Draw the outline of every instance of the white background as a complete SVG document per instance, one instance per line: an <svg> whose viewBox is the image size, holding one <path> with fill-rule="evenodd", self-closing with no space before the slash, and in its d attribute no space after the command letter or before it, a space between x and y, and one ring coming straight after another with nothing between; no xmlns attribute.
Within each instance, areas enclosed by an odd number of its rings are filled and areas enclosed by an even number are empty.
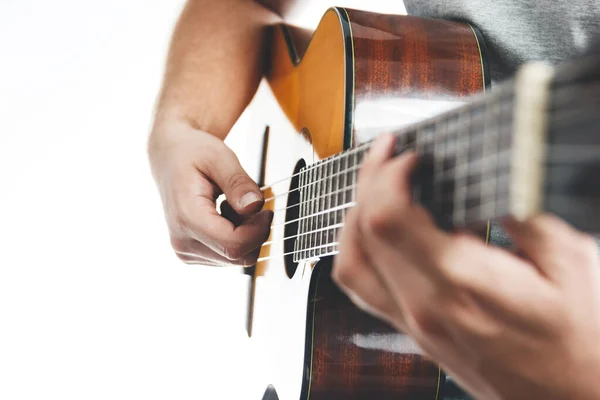
<svg viewBox="0 0 600 400"><path fill-rule="evenodd" d="M253 384L252 373L257 370L257 360L250 352L244 329L246 280L238 271L185 266L171 254L160 203L148 169L145 146L170 34L183 2L179 0L0 0L0 399L254 399L263 389ZM370 8L400 12L400 1L371 1ZM240 134L227 140L234 149L245 148L247 138ZM242 163L253 173L255 154L248 152L241 155ZM336 3L356 6L359 1L341 1Z"/></svg>

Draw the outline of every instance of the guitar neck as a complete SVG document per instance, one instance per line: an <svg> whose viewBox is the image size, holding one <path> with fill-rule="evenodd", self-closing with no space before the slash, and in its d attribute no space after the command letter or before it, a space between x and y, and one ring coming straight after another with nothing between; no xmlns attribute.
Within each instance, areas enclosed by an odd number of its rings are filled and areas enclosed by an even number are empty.
<svg viewBox="0 0 600 400"><path fill-rule="evenodd" d="M590 86L588 81L597 75L595 63L589 62L587 66L583 62L575 71L571 68L556 71L544 65L534 64L524 67L514 80L499 87L490 95L477 97L467 104L396 132L395 154L410 150L419 154L420 161L413 185L413 197L432 213L440 225L446 228L476 227L490 220L510 216L521 220L544 210L559 214L575 225L585 230L600 231L600 180L597 173L600 162L600 135L594 134L592 127L598 122L597 109L600 98L600 82ZM294 261L321 257L337 253L337 230L343 225L345 211L355 205L358 169L370 146L370 142L304 168L299 175L298 234L294 247Z"/></svg>

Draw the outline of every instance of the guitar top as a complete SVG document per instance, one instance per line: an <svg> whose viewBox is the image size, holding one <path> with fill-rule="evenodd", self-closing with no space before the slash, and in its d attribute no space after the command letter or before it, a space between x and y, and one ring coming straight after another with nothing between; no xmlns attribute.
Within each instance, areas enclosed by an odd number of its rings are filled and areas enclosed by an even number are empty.
<svg viewBox="0 0 600 400"><path fill-rule="evenodd" d="M331 260L338 251L338 229L343 226L345 212L355 204L357 172L374 136L391 131L396 137L396 153L412 150L420 155L420 168L414 179L413 197L427 207L444 229L470 228L488 238L490 220L511 216L520 220L543 211L555 213L582 230L600 232L600 135L596 134L600 96L600 57L594 53L556 69L538 63L523 67L514 79L489 91L489 68L485 61L485 44L475 27L461 23L363 12L335 7L328 11L309 41L305 33L282 25L273 30L270 41L268 84L254 102L271 133L263 158L266 206L275 212L271 234L261 251L254 275L252 337L270 367L260 374L271 395L283 400L444 399L465 397L439 367L426 359L411 339L357 309L335 286L330 278Z"/></svg>

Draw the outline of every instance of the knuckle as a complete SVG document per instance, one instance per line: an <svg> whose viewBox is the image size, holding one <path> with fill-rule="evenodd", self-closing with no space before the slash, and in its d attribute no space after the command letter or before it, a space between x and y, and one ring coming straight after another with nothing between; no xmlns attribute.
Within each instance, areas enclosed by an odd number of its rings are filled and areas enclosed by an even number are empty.
<svg viewBox="0 0 600 400"><path fill-rule="evenodd" d="M472 246L474 239L466 236L458 236L453 238L450 244L445 250L438 253L435 259L436 266L439 271L442 278L449 283L448 289L455 290L461 290L466 288L468 283L468 268L462 268L466 255L472 252Z"/></svg>
<svg viewBox="0 0 600 400"><path fill-rule="evenodd" d="M229 179L227 184L227 188L230 190L235 190L235 189L244 185L248 183L249 179L247 175L242 172L238 172L233 174L229 177Z"/></svg>
<svg viewBox="0 0 600 400"><path fill-rule="evenodd" d="M373 208L365 214L365 223L367 230L372 232L376 234L383 234L387 233L392 225L391 219L388 212L382 208Z"/></svg>
<svg viewBox="0 0 600 400"><path fill-rule="evenodd" d="M337 284L342 286L347 287L351 286L356 273L355 269L351 263L344 262L342 263L337 263L334 268L332 272L332 278Z"/></svg>
<svg viewBox="0 0 600 400"><path fill-rule="evenodd" d="M440 320L432 307L429 307L424 304L419 305L413 305L410 310L406 319L406 322L411 331L427 335L438 334L441 330L441 325Z"/></svg>

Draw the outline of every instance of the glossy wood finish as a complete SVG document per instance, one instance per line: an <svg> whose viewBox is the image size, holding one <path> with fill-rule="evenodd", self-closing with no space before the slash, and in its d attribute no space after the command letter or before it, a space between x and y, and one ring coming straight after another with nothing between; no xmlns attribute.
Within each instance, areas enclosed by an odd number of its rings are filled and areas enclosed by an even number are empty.
<svg viewBox="0 0 600 400"><path fill-rule="evenodd" d="M477 40L474 29L467 24L405 16L384 15L352 10L347 10L351 28L354 53L354 117L351 124L364 126L376 125L377 121L369 120L379 116L371 113L361 113L361 109L368 104L373 108L381 107L388 111L388 103L406 105L419 100L440 100L455 101L484 90L486 85L483 73L484 68L482 57L483 44ZM351 144L356 145L370 139L371 135L365 135L358 129L353 129L355 135ZM435 107L436 102L432 101L429 105L423 105L418 107ZM398 116L398 124L402 125L402 116Z"/></svg>
<svg viewBox="0 0 600 400"><path fill-rule="evenodd" d="M367 315L358 309L336 288L330 277L330 261L321 261L313 273L315 296L313 300L313 326L310 400L423 399L442 399L444 376L438 367L422 357L409 339L382 322ZM402 16L383 15L347 10L347 20L352 37L354 55L350 55L354 71L354 106L391 97L396 98L421 99L462 97L484 90L483 71L478 43L472 29L467 25ZM345 147L352 146L368 139L357 130L349 129L354 135L353 139L346 137ZM350 119L345 122L352 125L355 121Z"/></svg>
<svg viewBox="0 0 600 400"><path fill-rule="evenodd" d="M470 27L460 24L398 16L387 16L333 8L324 17L300 62L296 59L282 30L275 30L272 40L272 64L267 76L272 92L296 132L305 129L312 153L301 143L282 135L289 127L271 124L271 141L267 155L267 184L290 176L298 156L310 164L368 139L362 130L355 128L364 105L378 105L381 101L400 99L404 100L460 97L483 89L482 68L476 38ZM442 399L443 377L438 367L425 360L411 341L388 326L357 309L334 285L330 277L331 258L322 260L316 265L302 263L292 278L287 277L282 260L273 259L257 264L257 278L254 341L265 350L263 354L272 368L265 384L273 384L280 400L341 400L392 399L399 400ZM282 232L272 231L272 246L266 246L263 253L281 254ZM285 207L286 198L282 196L268 206L277 210ZM273 195L288 190L277 186ZM277 225L283 222L276 213Z"/></svg>
<svg viewBox="0 0 600 400"><path fill-rule="evenodd" d="M419 353L419 349L409 337L398 333L395 329L357 309L332 281L330 273L332 260L326 259L319 262L313 273L315 288L314 297L309 305L314 307L314 326L312 376L309 399L314 400L328 399L359 400L365 399L392 400L404 399L409 400L436 400L444 376L436 365L425 360Z"/></svg>
<svg viewBox="0 0 600 400"><path fill-rule="evenodd" d="M340 28L338 13L330 12L323 17L318 29L314 34L304 57L296 64L297 49L290 43L294 35L286 31L280 31L274 36L271 56L273 61L267 75L269 83L287 117L294 126L297 132L304 131L319 157L323 158L341 152L342 148L345 120L345 78L346 57L343 33Z"/></svg>

